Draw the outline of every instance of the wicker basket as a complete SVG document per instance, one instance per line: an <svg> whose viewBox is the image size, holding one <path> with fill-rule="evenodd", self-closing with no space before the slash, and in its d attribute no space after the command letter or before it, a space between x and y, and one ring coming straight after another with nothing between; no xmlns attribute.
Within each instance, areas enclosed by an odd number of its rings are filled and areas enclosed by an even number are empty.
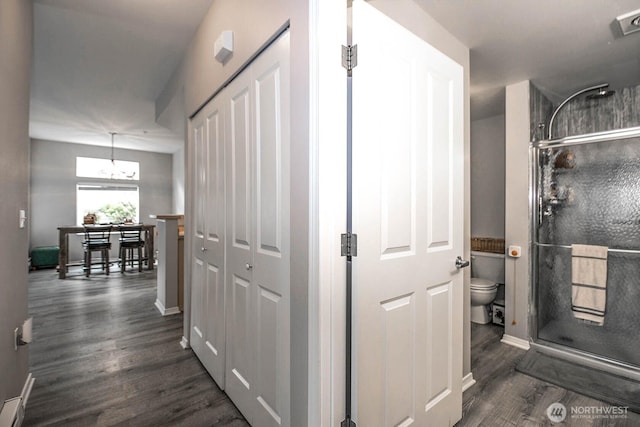
<svg viewBox="0 0 640 427"><path fill-rule="evenodd" d="M505 254L505 240L503 239L492 238L476 237L471 237L471 250L474 251L494 253L501 254Z"/></svg>

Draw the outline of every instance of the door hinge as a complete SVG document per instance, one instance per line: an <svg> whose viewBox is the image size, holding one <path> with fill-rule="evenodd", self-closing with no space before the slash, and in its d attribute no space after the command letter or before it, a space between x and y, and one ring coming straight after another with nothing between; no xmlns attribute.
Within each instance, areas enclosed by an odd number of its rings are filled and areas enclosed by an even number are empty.
<svg viewBox="0 0 640 427"><path fill-rule="evenodd" d="M341 256L350 256L354 257L357 256L357 235L352 233L345 233L341 235Z"/></svg>
<svg viewBox="0 0 640 427"><path fill-rule="evenodd" d="M349 418L346 419L341 422L341 423L340 427L356 427L356 423Z"/></svg>
<svg viewBox="0 0 640 427"><path fill-rule="evenodd" d="M346 46L342 45L342 66L350 73L357 65L357 45L352 45Z"/></svg>

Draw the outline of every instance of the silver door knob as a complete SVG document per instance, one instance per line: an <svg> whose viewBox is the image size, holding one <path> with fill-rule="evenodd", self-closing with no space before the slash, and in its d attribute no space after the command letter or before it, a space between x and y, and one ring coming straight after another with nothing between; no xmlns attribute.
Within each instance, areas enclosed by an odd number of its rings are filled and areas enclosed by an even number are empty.
<svg viewBox="0 0 640 427"><path fill-rule="evenodd" d="M455 265L457 269L461 269L466 267L470 265L470 262L461 258L461 256L458 256L456 259Z"/></svg>
<svg viewBox="0 0 640 427"><path fill-rule="evenodd" d="M207 248L206 247L202 247L201 250L203 252L207 251Z"/></svg>
<svg viewBox="0 0 640 427"><path fill-rule="evenodd" d="M254 267L251 264L247 263L245 265L246 270L250 270Z"/></svg>

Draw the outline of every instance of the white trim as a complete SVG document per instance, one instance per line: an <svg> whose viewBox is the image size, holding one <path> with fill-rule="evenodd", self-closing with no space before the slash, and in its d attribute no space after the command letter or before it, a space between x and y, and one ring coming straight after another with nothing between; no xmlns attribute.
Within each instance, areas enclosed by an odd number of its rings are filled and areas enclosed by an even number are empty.
<svg viewBox="0 0 640 427"><path fill-rule="evenodd" d="M178 314L181 312L179 307L175 307L165 308L162 302L158 299L156 299L155 304L154 304L163 316L166 316Z"/></svg>
<svg viewBox="0 0 640 427"><path fill-rule="evenodd" d="M336 425L344 418L344 392L345 324L344 293L346 277L346 263L340 255L340 234L346 231L346 72L341 65L341 45L346 44L347 24L347 7L345 3L311 0L309 7L309 99L309 197L309 328L308 423L309 427ZM345 31L335 31L341 28Z"/></svg>
<svg viewBox="0 0 640 427"><path fill-rule="evenodd" d="M472 372L470 372L462 378L462 392L464 392L476 383L475 378L474 380Z"/></svg>
<svg viewBox="0 0 640 427"><path fill-rule="evenodd" d="M510 335L504 334L501 340L501 342L512 346L526 350L529 350L530 346L530 344L528 340L521 339Z"/></svg>
<svg viewBox="0 0 640 427"><path fill-rule="evenodd" d="M182 338L180 342L180 346L185 350L190 348L190 344L188 340L185 336L182 336Z"/></svg>
<svg viewBox="0 0 640 427"><path fill-rule="evenodd" d="M35 381L35 378L33 378L32 373L29 373L26 380L22 390L20 396L22 400L22 404L23 408L26 408L27 403Z"/></svg>
<svg viewBox="0 0 640 427"><path fill-rule="evenodd" d="M321 323L319 314L321 303L319 280L319 222L318 171L319 131L318 123L319 119L319 73L318 54L320 41L319 32L319 0L310 0L309 5L309 169L309 251L308 336L308 343L309 347L307 380L308 384L308 401L307 422L309 426L321 425L326 397L323 401L323 385L321 381L323 375L322 356L321 352L323 347Z"/></svg>

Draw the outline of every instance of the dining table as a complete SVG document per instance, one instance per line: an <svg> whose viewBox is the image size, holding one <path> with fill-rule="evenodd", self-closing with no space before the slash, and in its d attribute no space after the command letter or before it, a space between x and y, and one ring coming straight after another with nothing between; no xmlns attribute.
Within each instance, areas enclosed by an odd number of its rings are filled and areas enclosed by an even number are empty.
<svg viewBox="0 0 640 427"><path fill-rule="evenodd" d="M70 266L82 265L82 263L73 263L69 262L69 235L74 234L84 234L85 229L85 225L70 225L68 226L62 226L58 227L59 237L58 269L59 279L65 279ZM148 270L154 270L154 232L155 224L134 224L142 226L143 238L145 243L144 248L145 257ZM133 224L95 224L98 225L111 225L113 234L118 233L121 226L130 226ZM91 225L87 225L89 228Z"/></svg>

